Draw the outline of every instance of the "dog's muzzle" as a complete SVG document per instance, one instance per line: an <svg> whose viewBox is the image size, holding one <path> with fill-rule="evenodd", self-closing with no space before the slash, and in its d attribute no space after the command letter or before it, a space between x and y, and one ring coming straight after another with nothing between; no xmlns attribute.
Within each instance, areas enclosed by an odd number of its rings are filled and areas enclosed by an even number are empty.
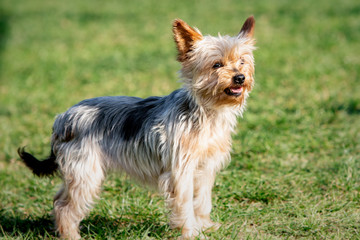
<svg viewBox="0 0 360 240"><path fill-rule="evenodd" d="M241 95L243 90L243 85L245 81L245 76L242 74L237 74L239 75L235 75L232 79L233 83L233 86L231 86L225 89L224 91L227 95L231 96L235 96L236 97Z"/></svg>

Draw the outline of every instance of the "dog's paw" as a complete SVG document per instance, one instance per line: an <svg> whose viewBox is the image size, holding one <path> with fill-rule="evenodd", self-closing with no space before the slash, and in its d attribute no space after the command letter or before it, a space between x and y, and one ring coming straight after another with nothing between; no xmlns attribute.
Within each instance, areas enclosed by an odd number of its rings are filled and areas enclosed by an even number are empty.
<svg viewBox="0 0 360 240"><path fill-rule="evenodd" d="M207 232L212 232L218 230L221 226L221 224L212 221L209 216L205 217L202 217L198 216L197 218L197 222L200 227L201 225L201 230Z"/></svg>
<svg viewBox="0 0 360 240"><path fill-rule="evenodd" d="M203 226L203 231L208 232L214 232L216 231L222 226L221 223L219 223L210 221L208 222L204 225Z"/></svg>
<svg viewBox="0 0 360 240"><path fill-rule="evenodd" d="M177 239L180 240L189 240L202 239L204 238L200 231L199 231L195 229L184 229L183 227L182 231L182 235Z"/></svg>

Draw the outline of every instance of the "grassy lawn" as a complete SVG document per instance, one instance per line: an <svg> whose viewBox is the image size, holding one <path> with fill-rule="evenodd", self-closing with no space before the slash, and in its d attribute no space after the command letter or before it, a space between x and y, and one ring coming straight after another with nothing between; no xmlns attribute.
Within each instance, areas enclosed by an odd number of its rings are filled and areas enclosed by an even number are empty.
<svg viewBox="0 0 360 240"><path fill-rule="evenodd" d="M235 0L215 1L211 0L189 1L136 0L128 1L82 1L2 0L0 6L0 238L19 239L54 238L51 219L52 199L61 181L57 178L36 179L17 158L16 148L26 145L33 154L45 157L49 152L50 135L54 117L82 99L107 95L131 95L143 97L168 94L180 86L176 75L181 65L175 61L176 52L172 37L171 24L173 19L180 17L206 34L237 34L246 18L253 13L257 22L255 34L258 48L255 53L256 67L256 83L243 118L239 119L238 130L233 142L232 162L217 178L213 196L214 204L212 219L224 224L217 232L204 235L206 239L360 239L360 2L356 0L285 1L279 0L239 1ZM143 189L127 177L113 174L106 180L102 197L89 216L82 223L81 235L87 239L175 239L180 233L169 229L166 209L161 195L150 189Z"/></svg>

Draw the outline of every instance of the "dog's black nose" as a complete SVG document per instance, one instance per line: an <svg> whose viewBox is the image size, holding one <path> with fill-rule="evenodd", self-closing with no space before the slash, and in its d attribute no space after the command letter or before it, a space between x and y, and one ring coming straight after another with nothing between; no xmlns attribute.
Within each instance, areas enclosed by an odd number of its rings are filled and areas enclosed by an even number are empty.
<svg viewBox="0 0 360 240"><path fill-rule="evenodd" d="M240 75L235 75L233 78L233 80L235 84L243 84L245 80L245 76L242 74L238 74Z"/></svg>

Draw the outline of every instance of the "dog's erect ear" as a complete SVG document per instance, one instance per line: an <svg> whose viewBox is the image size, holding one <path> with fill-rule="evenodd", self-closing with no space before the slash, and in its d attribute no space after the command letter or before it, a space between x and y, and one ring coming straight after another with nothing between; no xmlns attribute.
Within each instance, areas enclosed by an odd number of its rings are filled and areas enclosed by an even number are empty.
<svg viewBox="0 0 360 240"><path fill-rule="evenodd" d="M181 62L185 61L187 57L187 53L191 50L195 42L201 40L203 37L200 32L194 29L187 24L182 20L180 19L176 19L173 24L173 27L174 39L176 43L178 51L178 60Z"/></svg>
<svg viewBox="0 0 360 240"><path fill-rule="evenodd" d="M251 17L247 18L242 27L238 35L239 39L241 37L244 37L253 38L255 25L255 20L253 16L249 16Z"/></svg>

